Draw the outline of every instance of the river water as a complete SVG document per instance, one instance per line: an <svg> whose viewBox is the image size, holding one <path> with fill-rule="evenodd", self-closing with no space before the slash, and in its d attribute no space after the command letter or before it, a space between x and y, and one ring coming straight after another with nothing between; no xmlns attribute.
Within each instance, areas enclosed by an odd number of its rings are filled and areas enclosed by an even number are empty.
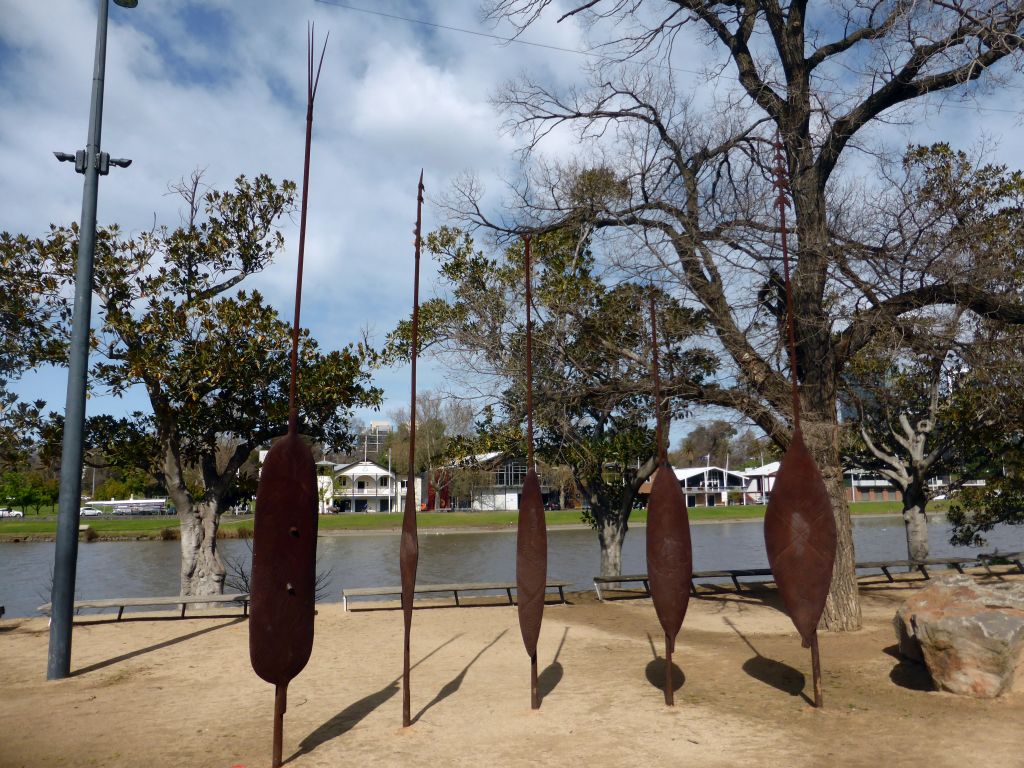
<svg viewBox="0 0 1024 768"><path fill-rule="evenodd" d="M179 543L174 541L82 542L79 547L76 599L178 594L180 553ZM420 532L419 583L515 581L515 531L456 533ZM338 602L343 588L395 585L400 583L398 560L399 533L382 533L324 537L318 540L319 569L327 574L324 601ZM36 607L47 601L54 554L53 542L0 543L0 605L6 606L6 618L36 615ZM692 531L695 570L767 567L761 520L753 521L693 524ZM549 578L571 582L574 590L592 589L592 577L599 572L599 548L596 533L587 529L558 529L549 531ZM901 517L860 517L853 520L858 561L906 558L906 546ZM985 548L951 547L947 525L938 518L929 526L932 557L972 556L981 551L1024 551L1024 529L1016 527L991 532ZM628 532L623 550L623 573L646 572L645 531L641 526ZM222 555L248 565L250 550L244 540L221 540Z"/></svg>

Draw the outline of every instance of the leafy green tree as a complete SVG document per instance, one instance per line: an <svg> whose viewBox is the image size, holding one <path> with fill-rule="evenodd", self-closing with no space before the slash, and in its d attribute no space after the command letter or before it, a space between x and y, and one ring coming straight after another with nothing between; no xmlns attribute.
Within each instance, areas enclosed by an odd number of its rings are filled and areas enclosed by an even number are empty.
<svg viewBox="0 0 1024 768"><path fill-rule="evenodd" d="M611 576L621 574L621 549L638 489L655 469L650 368L651 338L647 307L652 288L635 284L606 285L596 270L594 258L579 230L563 229L534 238L534 398L538 456L548 463L569 466L585 507L584 517L597 531L601 549L601 574ZM430 300L421 307L421 334L424 349L444 357L467 376L494 393L497 409L487 413L475 446L464 446L465 456L491 449L524 455L525 377L524 251L518 240L491 257L476 249L472 239L458 230L443 228L426 237L427 249L439 259L443 298ZM665 376L677 388L696 387L713 368L713 361L703 349L682 344L702 326L701 316L660 292L655 292L659 322L670 343L661 352ZM408 335L407 321L390 336L392 353L405 352ZM678 414L681 401L678 392L668 388Z"/></svg>
<svg viewBox="0 0 1024 768"><path fill-rule="evenodd" d="M0 375L0 468L27 468L46 403L40 400L21 402L9 388L10 383L40 363L63 361L66 351L63 328L68 319L69 304L59 290L60 282L45 259L40 258L39 243L24 236L14 236L7 232L0 232Z"/></svg>
<svg viewBox="0 0 1024 768"><path fill-rule="evenodd" d="M28 473L20 471L7 471L0 479L0 503L4 506L17 507L23 510L29 505L34 495L34 490Z"/></svg>
<svg viewBox="0 0 1024 768"><path fill-rule="evenodd" d="M117 395L138 384L146 390L152 411L141 423L136 419L109 422L93 436L108 457L122 455L115 463L131 465L123 450L135 445L138 469L157 472L176 509L181 529L181 594L214 594L222 591L225 572L215 541L221 514L231 501L238 470L256 450L287 430L290 328L257 292L237 290L243 279L264 269L284 245L276 222L294 206L294 183L275 184L268 176L239 177L230 192L205 188L198 174L177 188L186 205L182 225L126 236L114 225L98 232L94 290L99 298L101 321L97 332L91 381ZM304 329L299 344L300 433L331 448L347 445L350 407L377 404L380 392L370 386L361 347L324 352ZM56 227L36 248L71 277L77 244L77 226ZM225 456L225 439L233 446ZM104 429L110 440L103 445Z"/></svg>

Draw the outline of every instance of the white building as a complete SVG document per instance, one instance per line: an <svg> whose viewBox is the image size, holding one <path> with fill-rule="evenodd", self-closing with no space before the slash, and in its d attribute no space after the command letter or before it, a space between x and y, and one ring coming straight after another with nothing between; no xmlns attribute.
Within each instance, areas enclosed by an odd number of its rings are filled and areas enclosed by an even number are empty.
<svg viewBox="0 0 1024 768"><path fill-rule="evenodd" d="M318 462L317 467L319 493L321 501L321 512L386 512L399 511L403 509L407 485L406 479L398 479L394 473L372 461L364 460L348 464L336 464L332 462ZM414 487L417 510L421 504L421 482L417 478Z"/></svg>
<svg viewBox="0 0 1024 768"><path fill-rule="evenodd" d="M743 475L747 478L746 491L749 501L755 503L765 503L774 485L775 480L780 464L778 460L759 467L743 470Z"/></svg>
<svg viewBox="0 0 1024 768"><path fill-rule="evenodd" d="M748 483L747 477L741 472L729 470L715 466L673 468L674 473L686 496L687 507L728 505L729 501L729 494L734 494L740 503L748 503L745 493ZM639 488L639 495L649 494L653 481L653 476Z"/></svg>

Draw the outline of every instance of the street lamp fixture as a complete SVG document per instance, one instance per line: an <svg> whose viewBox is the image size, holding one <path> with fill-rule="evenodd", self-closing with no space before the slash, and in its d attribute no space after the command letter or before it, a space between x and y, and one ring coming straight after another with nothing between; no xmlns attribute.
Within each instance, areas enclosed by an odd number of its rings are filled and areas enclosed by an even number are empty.
<svg viewBox="0 0 1024 768"><path fill-rule="evenodd" d="M47 671L47 679L62 679L70 674L71 645L80 506L86 385L88 362L93 265L96 231L96 216L99 176L108 174L109 166L128 167L130 160L110 157L100 149L109 0L99 0L90 114L86 149L74 153L54 152L59 161L74 162L76 171L85 175L76 272L75 295L68 365L68 380L62 453L58 517L51 602L51 618ZM138 0L113 0L119 7L134 8Z"/></svg>

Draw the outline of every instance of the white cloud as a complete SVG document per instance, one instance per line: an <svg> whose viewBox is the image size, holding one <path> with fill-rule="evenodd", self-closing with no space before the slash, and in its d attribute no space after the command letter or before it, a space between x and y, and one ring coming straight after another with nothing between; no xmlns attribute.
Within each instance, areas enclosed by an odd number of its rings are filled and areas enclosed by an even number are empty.
<svg viewBox="0 0 1024 768"><path fill-rule="evenodd" d="M496 44L485 39L349 11L322 3L282 3L271 0L184 0L175 4L144 0L131 12L111 5L102 147L113 155L133 158L131 169L115 169L100 182L99 223L119 222L129 232L178 221L179 201L167 194L167 185L202 167L209 183L224 188L239 174L269 173L275 178L301 179L305 104L306 17L316 21L318 40L331 31L315 113L303 320L325 347L341 347L370 327L378 340L410 311L416 177L424 167L429 198L441 195L452 177L468 169L477 170L490 187L498 187L497 173L511 166L512 141L501 134L489 98L500 83L524 68L552 61L560 76L569 79L583 62L568 54ZM83 179L53 159L52 150L73 151L85 145L95 30L95 0L49 0L45 3L9 3L0 33L0 157L9 181L0 191L0 229L41 235L49 224L79 219ZM298 216L285 223L286 251L268 271L250 281L287 317L291 316L298 231ZM415 18L433 12L438 23L481 30L475 3L447 3L436 9L398 0L372 7ZM46 397L53 408L63 408L64 371L47 371L24 378L21 391ZM385 412L408 398L408 370L396 369L375 375L386 391ZM575 24L539 26L530 36L570 47L579 44ZM121 403L97 396L90 401L90 413L144 407L144 399L138 394ZM423 387L438 386L443 376L424 361L421 377ZM433 267L425 261L422 293L429 296ZM425 229L441 224L435 209L427 207ZM194 29L196 18L211 26Z"/></svg>

